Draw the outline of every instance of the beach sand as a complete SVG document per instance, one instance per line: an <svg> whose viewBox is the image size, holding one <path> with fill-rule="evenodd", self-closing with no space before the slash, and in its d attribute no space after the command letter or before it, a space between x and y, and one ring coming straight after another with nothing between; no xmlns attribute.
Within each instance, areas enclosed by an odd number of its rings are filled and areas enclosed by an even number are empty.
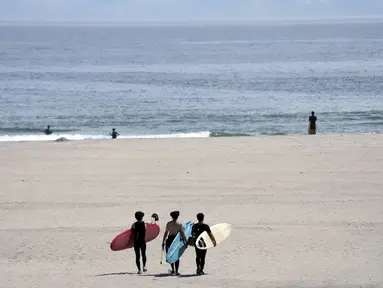
<svg viewBox="0 0 383 288"><path fill-rule="evenodd" d="M56 142L0 143L0 150L0 287L45 287L245 287L351 287L356 286L383 287L383 135L317 135L313 136L249 137L185 139L151 139ZM211 225L222 222L233 223L233 230L228 239L219 246L208 251L204 277L195 277L195 252L190 247L181 259L180 273L183 277L167 276L169 264L160 265L161 243L164 226L171 210L181 210L180 221L193 220L198 212L205 212L205 222ZM117 234L130 227L136 210L145 211L147 221L154 211L160 215L161 235L148 244L148 273L137 276L133 249L116 252L110 251L109 244Z"/></svg>

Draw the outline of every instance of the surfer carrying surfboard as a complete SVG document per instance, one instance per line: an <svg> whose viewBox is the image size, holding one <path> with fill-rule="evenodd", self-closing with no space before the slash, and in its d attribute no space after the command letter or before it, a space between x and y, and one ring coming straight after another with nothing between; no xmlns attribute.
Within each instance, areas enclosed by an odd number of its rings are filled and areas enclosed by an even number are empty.
<svg viewBox="0 0 383 288"><path fill-rule="evenodd" d="M143 222L144 213L140 211L135 212L135 217L137 221L133 224L131 228L133 232L134 245L134 249L136 257L136 265L138 270L138 274L141 274L140 256L142 255L143 268L143 272L147 272L146 265L146 260L147 262L146 253L146 244L145 240L146 234L146 225L144 221Z"/></svg>
<svg viewBox="0 0 383 288"><path fill-rule="evenodd" d="M192 239L197 239L199 235L206 231L208 234L215 248L216 244L216 241L213 235L209 226L203 222L204 220L204 214L202 213L198 213L197 216L198 223L194 224L192 228ZM196 259L197 271L197 275L204 275L205 257L206 259L207 250L203 250L199 249L195 245Z"/></svg>
<svg viewBox="0 0 383 288"><path fill-rule="evenodd" d="M183 225L177 221L180 214L180 212L178 211L174 211L170 213L172 220L167 223L163 238L162 245L162 249L163 251L165 247L166 249L166 253L168 252L169 248L171 245L177 234L180 232L182 237L186 244L187 240L186 236L184 232ZM178 260L173 264L171 264L171 274L174 275L180 275L178 270L179 270L180 261Z"/></svg>

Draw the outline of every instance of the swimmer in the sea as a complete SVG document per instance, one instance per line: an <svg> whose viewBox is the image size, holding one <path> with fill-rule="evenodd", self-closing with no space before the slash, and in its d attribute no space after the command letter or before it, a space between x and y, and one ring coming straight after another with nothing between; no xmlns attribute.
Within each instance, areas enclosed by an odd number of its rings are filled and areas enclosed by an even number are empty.
<svg viewBox="0 0 383 288"><path fill-rule="evenodd" d="M48 135L52 134L52 130L50 130L50 124L49 126L48 124L47 129L44 130L44 132L47 136Z"/></svg>
<svg viewBox="0 0 383 288"><path fill-rule="evenodd" d="M117 132L116 133L116 129L114 127L112 130L112 133L110 133L110 136L112 136L112 139L117 139L117 136L121 135Z"/></svg>
<svg viewBox="0 0 383 288"><path fill-rule="evenodd" d="M312 110L311 115L309 118L309 123L308 134L313 135L317 134L316 133L316 125L317 117L315 116L315 112L313 111Z"/></svg>

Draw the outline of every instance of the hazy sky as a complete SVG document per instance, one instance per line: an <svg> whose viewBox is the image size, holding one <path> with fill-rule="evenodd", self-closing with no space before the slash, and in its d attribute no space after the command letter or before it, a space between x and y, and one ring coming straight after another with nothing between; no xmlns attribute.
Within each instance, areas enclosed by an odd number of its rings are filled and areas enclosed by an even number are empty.
<svg viewBox="0 0 383 288"><path fill-rule="evenodd" d="M230 20L260 20L270 18L317 18L347 16L363 16L383 14L383 0L0 0L0 21L130 21L169 21Z"/></svg>

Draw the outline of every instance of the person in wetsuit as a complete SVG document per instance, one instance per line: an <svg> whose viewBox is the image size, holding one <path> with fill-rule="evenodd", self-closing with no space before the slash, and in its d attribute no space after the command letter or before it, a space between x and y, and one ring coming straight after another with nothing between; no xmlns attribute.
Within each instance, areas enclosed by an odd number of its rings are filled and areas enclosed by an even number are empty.
<svg viewBox="0 0 383 288"><path fill-rule="evenodd" d="M138 274L141 274L140 256L140 252L142 256L143 268L143 272L147 272L146 265L146 260L147 262L146 253L146 244L145 240L146 232L146 225L144 221L143 222L144 213L140 211L135 212L135 217L137 221L132 225L131 229L133 230L134 248L135 253L136 257L136 265L138 270Z"/></svg>
<svg viewBox="0 0 383 288"><path fill-rule="evenodd" d="M198 223L194 224L192 228L192 234L191 234L194 239L197 239L199 235L206 231L208 234L210 238L213 243L214 247L216 246L216 241L214 237L211 232L209 225L208 225L203 222L204 220L204 214L202 213L198 213L197 216ZM197 275L204 275L205 257L206 259L207 250L198 249L195 245L196 259L197 271Z"/></svg>
<svg viewBox="0 0 383 288"><path fill-rule="evenodd" d="M312 134L316 134L316 125L317 117L315 116L315 112L313 111L312 110L311 115L309 118L309 126L308 133L312 135Z"/></svg>
<svg viewBox="0 0 383 288"><path fill-rule="evenodd" d="M52 130L50 130L50 124L49 126L48 124L47 129L44 130L44 132L47 136L48 135L52 134Z"/></svg>
<svg viewBox="0 0 383 288"><path fill-rule="evenodd" d="M116 133L116 129L114 127L112 130L112 133L110 133L110 136L112 136L112 139L117 139L117 136L121 135L117 132Z"/></svg>
<svg viewBox="0 0 383 288"><path fill-rule="evenodd" d="M172 218L172 220L167 223L163 238L162 247L162 249L166 248L166 253L167 253L173 241L178 233L179 232L181 232L181 235L186 244L187 240L187 239L183 229L183 225L177 221L180 214L180 212L178 211L174 211L169 214ZM179 267L180 261L178 260L173 264L171 264L171 274L174 275L180 275L179 272Z"/></svg>

